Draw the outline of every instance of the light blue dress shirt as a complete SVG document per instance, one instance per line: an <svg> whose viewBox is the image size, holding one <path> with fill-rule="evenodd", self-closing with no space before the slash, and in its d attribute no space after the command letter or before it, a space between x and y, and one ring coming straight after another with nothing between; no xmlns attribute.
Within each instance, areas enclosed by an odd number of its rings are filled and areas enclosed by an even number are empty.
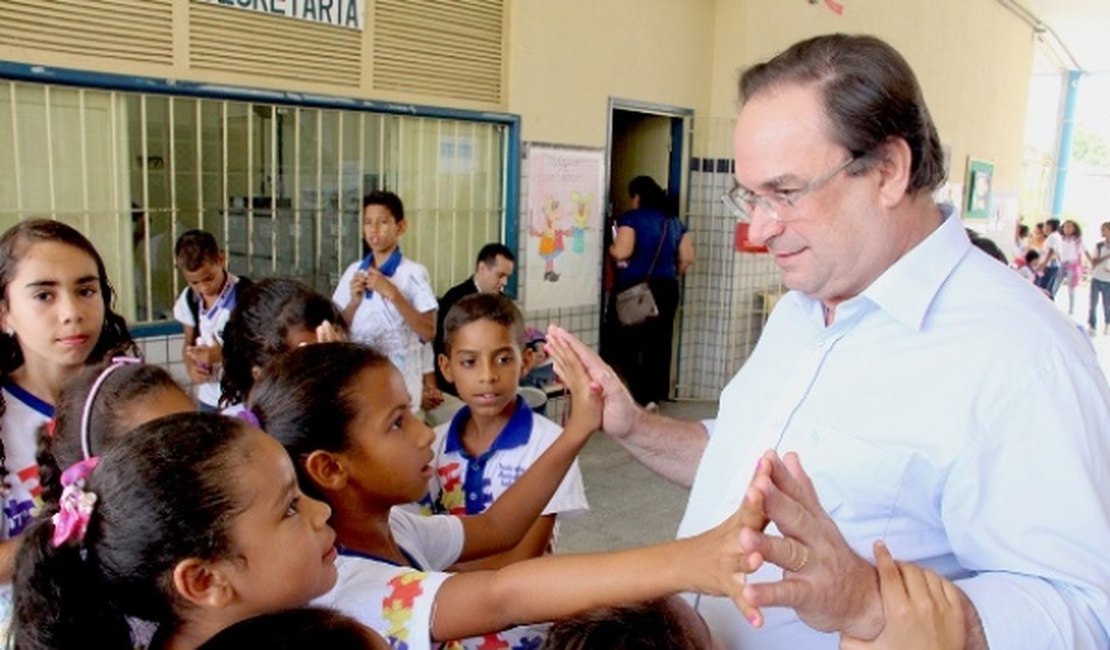
<svg viewBox="0 0 1110 650"><path fill-rule="evenodd" d="M758 457L767 449L798 452L826 508L854 550L872 562L871 542L883 538L896 559L918 563L954 579L977 607L991 648L1110 648L1110 389L1087 339L1035 288L1011 270L971 246L958 219L947 219L924 241L904 256L860 295L838 306L834 324L825 326L820 303L794 291L779 301L751 358L722 393L714 431L700 465L679 535L693 535L722 521L738 507ZM793 649L836 648L837 636L808 629L790 609L768 609L766 627L755 631L727 599L700 598L696 605L728 648ZM781 579L781 570L768 566L750 577L755 582Z"/></svg>

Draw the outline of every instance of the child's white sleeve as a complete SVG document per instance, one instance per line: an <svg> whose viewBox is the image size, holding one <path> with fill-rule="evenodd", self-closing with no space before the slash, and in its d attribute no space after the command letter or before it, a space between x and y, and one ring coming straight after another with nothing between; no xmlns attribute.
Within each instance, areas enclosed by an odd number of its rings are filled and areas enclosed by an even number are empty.
<svg viewBox="0 0 1110 650"><path fill-rule="evenodd" d="M333 608L357 620L382 635L393 648L407 648L411 650L432 650L431 629L438 590L452 574L416 571L408 567L399 567L361 558L341 557L337 561L339 576L336 586L329 592L313 601L312 605Z"/></svg>
<svg viewBox="0 0 1110 650"><path fill-rule="evenodd" d="M424 570L440 571L456 563L461 555L465 540L465 534L462 523L458 517L447 515L422 516L405 509L395 507L390 510L389 525L397 544L408 552Z"/></svg>
<svg viewBox="0 0 1110 650"><path fill-rule="evenodd" d="M406 285L402 290L406 298L420 314L438 309L438 301L432 288L427 270L423 265L413 263L415 267L412 273L408 275Z"/></svg>
<svg viewBox="0 0 1110 650"><path fill-rule="evenodd" d="M348 266L340 278L332 296L332 300L340 310L345 309L350 301L351 297L350 292L350 284L359 263L355 262Z"/></svg>
<svg viewBox="0 0 1110 650"><path fill-rule="evenodd" d="M187 299L187 295L190 290L189 288L185 288L174 303L173 311L174 319L184 326L189 327L196 328L197 324L188 305Z"/></svg>
<svg viewBox="0 0 1110 650"><path fill-rule="evenodd" d="M554 514L564 517L582 514L590 509L585 493L584 485L578 461L575 460L541 514L545 515ZM531 457L526 462L526 466L530 467L540 455L550 447L562 432L562 428L544 416L533 414L533 428L530 439Z"/></svg>

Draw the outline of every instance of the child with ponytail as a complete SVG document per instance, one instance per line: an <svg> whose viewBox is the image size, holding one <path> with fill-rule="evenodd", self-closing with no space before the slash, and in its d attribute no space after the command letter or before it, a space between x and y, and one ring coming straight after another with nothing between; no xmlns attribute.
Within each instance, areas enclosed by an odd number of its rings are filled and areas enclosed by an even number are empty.
<svg viewBox="0 0 1110 650"><path fill-rule="evenodd" d="M135 619L151 622L158 627L150 648L194 649L225 628L256 615L299 606L330 589L336 580L334 533L327 524L330 508L300 494L291 462L279 444L243 421L214 414L187 413L167 416L144 424L96 457L85 428L81 440L84 458L62 473L63 492L58 512L31 525L16 563L15 612L12 640L22 650L135 647L131 629Z"/></svg>
<svg viewBox="0 0 1110 650"><path fill-rule="evenodd" d="M587 609L690 591L732 596L745 612L753 612L738 595L753 559L740 553L740 526L762 527L762 503L754 490L736 516L702 535L657 546L599 555L549 556L523 561L495 571L444 573L449 565L513 548L535 522L590 434L600 426L600 393L566 343L549 339L549 348L572 395L571 415L562 435L483 514L461 517L442 515L423 517L398 507L423 497L432 471L434 433L412 414L407 390L399 372L382 355L358 344L334 343L297 348L274 360L251 394L250 409L265 430L280 441L292 457L306 493L319 496L331 506L339 545L338 586L313 604L335 608L376 630L395 648L425 649L458 639L450 648L539 647L535 629L505 628L568 616Z"/></svg>

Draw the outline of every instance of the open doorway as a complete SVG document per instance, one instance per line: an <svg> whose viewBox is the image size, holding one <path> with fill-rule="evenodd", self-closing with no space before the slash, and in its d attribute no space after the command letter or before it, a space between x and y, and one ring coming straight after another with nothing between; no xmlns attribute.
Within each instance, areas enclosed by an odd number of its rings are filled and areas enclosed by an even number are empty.
<svg viewBox="0 0 1110 650"><path fill-rule="evenodd" d="M643 103L629 100L610 99L607 150L607 179L608 195L604 246L607 252L612 241L617 218L632 207L628 193L629 182L637 176L648 175L666 191L672 211L685 223L686 196L688 181L687 164L693 113L692 109ZM615 267L611 257L606 253L600 300L601 308L601 353L610 359L615 348L614 337L618 333L608 309L615 276ZM672 396L679 361L673 353L677 348L683 309L680 301L671 345L670 383L667 397Z"/></svg>

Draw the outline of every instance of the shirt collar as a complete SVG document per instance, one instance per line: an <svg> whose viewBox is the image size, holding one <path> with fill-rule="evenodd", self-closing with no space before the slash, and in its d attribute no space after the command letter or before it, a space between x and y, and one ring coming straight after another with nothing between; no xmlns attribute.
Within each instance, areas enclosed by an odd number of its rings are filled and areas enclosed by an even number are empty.
<svg viewBox="0 0 1110 650"><path fill-rule="evenodd" d="M513 412L508 421L493 442L490 447L480 458L485 458L497 451L511 449L522 446L528 443L532 427L533 413L524 401L518 394ZM469 406L463 406L452 419L447 431L445 443L445 453L460 453L470 458L461 442L461 434L471 413Z"/></svg>
<svg viewBox="0 0 1110 650"><path fill-rule="evenodd" d="M45 401L31 393L25 389L11 381L3 383L3 388L15 398L33 410L46 417L50 418L54 416L54 407Z"/></svg>
<svg viewBox="0 0 1110 650"><path fill-rule="evenodd" d="M928 309L948 277L971 248L971 244L960 220L952 215L951 206L939 205L942 222L933 232L899 259L862 292L864 296L896 320L917 331L922 328Z"/></svg>

